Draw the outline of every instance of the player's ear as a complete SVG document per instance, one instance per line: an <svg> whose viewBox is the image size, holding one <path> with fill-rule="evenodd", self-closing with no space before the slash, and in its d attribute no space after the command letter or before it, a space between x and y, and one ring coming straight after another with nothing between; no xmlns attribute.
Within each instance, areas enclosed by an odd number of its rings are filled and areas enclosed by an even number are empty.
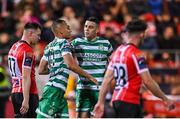
<svg viewBox="0 0 180 119"><path fill-rule="evenodd" d="M145 38L145 32L141 32L140 35L141 38Z"/></svg>
<svg viewBox="0 0 180 119"><path fill-rule="evenodd" d="M99 26L96 30L96 34L99 34L99 31L100 33Z"/></svg>

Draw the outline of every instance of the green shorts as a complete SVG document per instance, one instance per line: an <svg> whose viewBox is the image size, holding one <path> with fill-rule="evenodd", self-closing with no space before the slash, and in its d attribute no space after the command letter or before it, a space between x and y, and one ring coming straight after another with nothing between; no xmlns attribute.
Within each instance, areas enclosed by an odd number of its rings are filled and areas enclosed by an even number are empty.
<svg viewBox="0 0 180 119"><path fill-rule="evenodd" d="M90 112L90 113L92 112L94 107L98 100L99 91L97 90L98 91L94 90L81 89L77 89L76 92L76 111L79 112Z"/></svg>
<svg viewBox="0 0 180 119"><path fill-rule="evenodd" d="M39 105L37 109L36 108L37 118L67 118L69 117L68 112L67 102L64 97L64 91L63 91L60 89L55 87L49 86L45 86L44 89L42 97L39 102Z"/></svg>

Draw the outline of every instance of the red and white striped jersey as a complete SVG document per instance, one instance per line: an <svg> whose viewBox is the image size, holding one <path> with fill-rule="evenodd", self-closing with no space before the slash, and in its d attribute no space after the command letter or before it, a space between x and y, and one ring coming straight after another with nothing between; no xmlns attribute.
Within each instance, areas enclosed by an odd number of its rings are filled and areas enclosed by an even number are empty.
<svg viewBox="0 0 180 119"><path fill-rule="evenodd" d="M111 61L108 66L108 70L113 70L114 72L114 77L116 81L115 89L113 95L112 101L114 101L118 100L126 102L135 104L139 104L140 95L139 92L141 86L142 80L139 74L148 70L144 54L134 45L132 44L124 44L120 46L119 46L113 55Z"/></svg>
<svg viewBox="0 0 180 119"><path fill-rule="evenodd" d="M30 93L33 94L37 94L37 88L35 78L35 56L32 48L26 41L20 40L12 46L9 52L8 57L8 62L10 73L12 77L12 93L18 92L22 93L22 69L23 67L32 69L31 70L31 80Z"/></svg>

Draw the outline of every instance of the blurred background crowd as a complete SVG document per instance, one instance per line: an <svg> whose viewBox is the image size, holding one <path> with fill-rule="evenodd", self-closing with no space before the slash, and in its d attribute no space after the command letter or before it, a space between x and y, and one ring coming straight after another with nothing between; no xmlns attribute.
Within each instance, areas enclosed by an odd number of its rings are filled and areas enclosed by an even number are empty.
<svg viewBox="0 0 180 119"><path fill-rule="evenodd" d="M20 39L23 31L24 24L30 21L33 22L39 22L43 27L43 29L40 42L35 46L35 51L38 62L42 56L44 48L46 44L53 40L54 36L51 31L50 28L52 21L58 18L62 18L66 20L69 24L72 31L73 38L83 36L83 26L85 19L91 16L97 17L100 21L99 27L100 31L99 35L108 39L112 43L114 50L123 42L120 33L123 31L126 24L129 21L135 16L137 16L141 19L145 20L148 24L148 28L145 41L141 43L140 48L144 51L147 56L147 60L153 77L158 83L163 91L167 94L173 96L180 96L180 54L180 0L0 0L0 64L7 67L7 54L12 44ZM159 113L158 117L162 117L167 114ZM144 90L145 94L144 99L148 93L145 88ZM169 116L177 115L175 112ZM150 109L151 113L155 110L154 106L154 110ZM149 111L149 108L146 109ZM180 98L176 99L180 100Z"/></svg>

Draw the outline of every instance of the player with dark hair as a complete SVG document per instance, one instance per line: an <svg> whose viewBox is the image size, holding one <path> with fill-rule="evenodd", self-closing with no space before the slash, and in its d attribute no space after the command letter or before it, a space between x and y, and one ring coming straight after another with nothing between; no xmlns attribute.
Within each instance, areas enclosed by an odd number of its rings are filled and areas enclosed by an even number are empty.
<svg viewBox="0 0 180 119"><path fill-rule="evenodd" d="M94 115L98 118L102 116L104 111L104 102L108 87L113 79L115 79L116 83L114 91L112 100L113 104L113 107L116 113L116 117L121 118L136 118L141 117L142 119L142 115L140 105L140 95L139 90L140 92L141 83L143 82L148 89L156 96L162 99L169 109L173 109L174 107L174 103L166 97L164 93L161 90L158 85L152 78L149 72L149 70L147 66L145 57L142 51L141 51L137 48L139 44L144 37L145 31L147 27L146 23L141 20L137 19L134 19L128 23L126 27L126 32L122 34L124 34L126 39L124 39L126 43L119 46L113 55L106 72L100 92L99 98L97 103L94 109Z"/></svg>
<svg viewBox="0 0 180 119"><path fill-rule="evenodd" d="M38 97L38 93L36 84L35 73L35 63L36 65L34 52L32 46L37 43L40 38L41 30L41 26L37 23L27 23L26 25L25 23L23 35L20 41L16 42L11 48L8 55L8 60L9 70L12 77L12 94L11 96L15 114L15 118L35 118L36 116L35 109L37 108L39 99Z"/></svg>
<svg viewBox="0 0 180 119"><path fill-rule="evenodd" d="M100 37L98 37L99 27L99 22L95 17L91 17L86 20L86 21L84 25L84 31L85 37L81 38L77 38L72 41L72 44L74 48L75 55L77 58L80 67L97 79L99 85L101 85L104 75L108 60L111 55L113 49L109 41ZM80 75L77 83L76 92L76 105L77 117L80 118L89 118L92 116L91 113L98 99L99 92L100 86L98 87L84 77Z"/></svg>
<svg viewBox="0 0 180 119"><path fill-rule="evenodd" d="M71 32L70 28L64 20L59 19L55 21L54 21L51 28L55 36L54 40L47 45L44 51L44 54L40 62L39 69L39 75L48 74L50 75L50 79L44 88L42 98L40 99L39 106L36 111L37 113L37 118L65 118L69 117L68 112L67 101L64 97L65 92L67 85L69 73L69 69L80 75L85 77L89 80L94 84L97 85L97 81L90 75L81 69L77 64L73 58L71 51L72 50L71 46L68 42L67 39L71 38Z"/></svg>

